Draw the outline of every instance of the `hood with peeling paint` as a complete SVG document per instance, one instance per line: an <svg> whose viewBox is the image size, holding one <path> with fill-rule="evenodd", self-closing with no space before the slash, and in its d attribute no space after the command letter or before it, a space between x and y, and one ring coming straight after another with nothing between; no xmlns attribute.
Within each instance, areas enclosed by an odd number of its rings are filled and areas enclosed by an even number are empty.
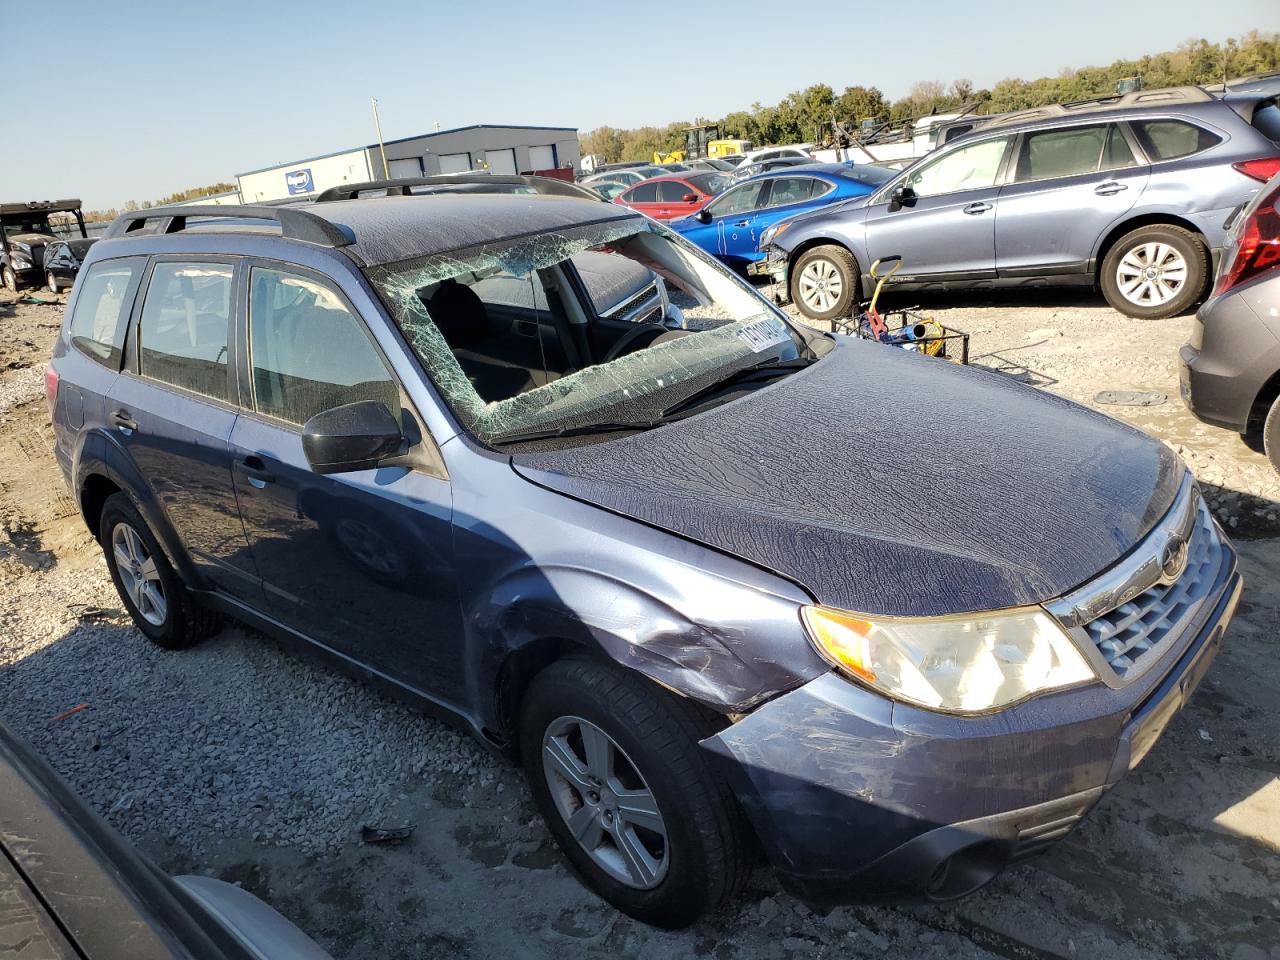
<svg viewBox="0 0 1280 960"><path fill-rule="evenodd" d="M1169 508L1185 468L1168 448L1132 427L990 371L960 367L869 342L843 339L836 350L803 371L694 417L625 438L512 458L516 471L533 482L718 548L780 573L806 588L822 604L875 614L934 615L1036 603L1064 594L1120 559Z"/></svg>

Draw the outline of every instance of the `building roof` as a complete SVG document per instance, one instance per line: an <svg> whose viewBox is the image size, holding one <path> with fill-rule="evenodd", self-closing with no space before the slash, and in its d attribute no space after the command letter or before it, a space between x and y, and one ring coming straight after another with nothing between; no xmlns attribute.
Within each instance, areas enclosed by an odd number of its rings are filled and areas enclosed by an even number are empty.
<svg viewBox="0 0 1280 960"><path fill-rule="evenodd" d="M482 124L474 124L466 126L424 133L382 142L383 147L421 139L431 139L472 130L487 129L531 130L550 131L577 134L577 127L555 127L530 125ZM300 165L352 153L378 149L379 143L373 143L295 160L287 161L236 174L237 178L279 169L283 167Z"/></svg>

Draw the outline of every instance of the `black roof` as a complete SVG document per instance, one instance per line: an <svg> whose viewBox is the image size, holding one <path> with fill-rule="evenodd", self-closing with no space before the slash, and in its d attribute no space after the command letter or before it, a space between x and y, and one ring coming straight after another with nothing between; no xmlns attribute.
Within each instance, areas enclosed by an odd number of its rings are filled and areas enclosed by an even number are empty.
<svg viewBox="0 0 1280 960"><path fill-rule="evenodd" d="M478 245L599 223L631 219L642 220L643 216L623 206L573 197L549 195L473 193L452 193L427 196L389 196L314 203L296 207L255 205L234 206L196 205L151 208L118 217L107 231L107 238L216 231L224 235L239 232L258 234L276 224L284 238L347 251L369 266L444 253Z"/></svg>

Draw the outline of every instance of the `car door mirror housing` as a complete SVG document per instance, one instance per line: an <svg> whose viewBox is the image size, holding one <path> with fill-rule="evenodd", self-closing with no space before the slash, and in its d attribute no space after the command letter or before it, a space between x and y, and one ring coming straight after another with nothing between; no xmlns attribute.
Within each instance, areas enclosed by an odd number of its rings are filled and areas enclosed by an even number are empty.
<svg viewBox="0 0 1280 960"><path fill-rule="evenodd" d="M704 224L710 223L712 219L711 213L705 208L704 208L696 212L695 219Z"/></svg>
<svg viewBox="0 0 1280 960"><path fill-rule="evenodd" d="M335 407L315 414L303 425L303 449L312 470L319 474L341 473L374 468L383 460L398 453L403 443L403 435L398 421L384 405L378 401L366 400Z"/></svg>
<svg viewBox="0 0 1280 960"><path fill-rule="evenodd" d="M916 193L910 185L902 184L893 189L890 195L889 211L894 211L904 206L912 205L916 198Z"/></svg>
<svg viewBox="0 0 1280 960"><path fill-rule="evenodd" d="M688 203L692 203L697 202L698 198L697 194L691 193L685 193L682 198L683 202Z"/></svg>

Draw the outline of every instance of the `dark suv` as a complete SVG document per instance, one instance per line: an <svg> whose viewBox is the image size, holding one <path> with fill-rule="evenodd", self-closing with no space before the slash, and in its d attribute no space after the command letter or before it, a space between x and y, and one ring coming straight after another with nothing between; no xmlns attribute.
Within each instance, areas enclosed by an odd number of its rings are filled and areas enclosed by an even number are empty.
<svg viewBox="0 0 1280 960"><path fill-rule="evenodd" d="M1118 97L1027 110L987 120L922 159L867 198L787 220L763 232L760 244L768 259L753 270L774 276L807 318L828 320L847 316L870 285L870 270L877 260L902 255L904 264L893 280L904 288L929 289L1038 285L1097 285L1113 308L1131 317L1164 318L1186 311L1202 296L1225 237L1226 218L1280 168L1280 77L1235 81L1218 90L1190 87L1140 91Z"/></svg>
<svg viewBox="0 0 1280 960"><path fill-rule="evenodd" d="M684 925L732 895L761 847L791 890L811 900L961 896L1067 833L1147 752L1206 673L1240 594L1235 555L1177 456L1139 431L1002 377L795 325L745 283L662 225L620 206L570 197L476 194L345 199L299 207L172 208L125 215L92 250L73 294L47 379L59 460L137 628L162 647L183 648L212 633L222 615L318 650L521 759L538 807L574 869L609 902L653 924ZM590 288L623 291L634 274L661 278L604 314ZM900 416L927 393L947 419Z"/></svg>

